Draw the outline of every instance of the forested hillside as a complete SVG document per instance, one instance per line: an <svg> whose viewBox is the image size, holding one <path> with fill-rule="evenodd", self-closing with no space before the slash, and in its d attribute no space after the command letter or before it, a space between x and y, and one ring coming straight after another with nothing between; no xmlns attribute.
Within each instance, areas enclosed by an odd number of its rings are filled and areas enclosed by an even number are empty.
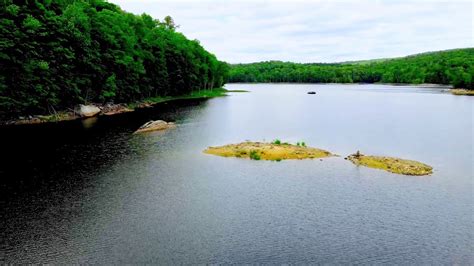
<svg viewBox="0 0 474 266"><path fill-rule="evenodd" d="M355 62L336 64L301 64L275 61L247 64L240 64L232 65L229 74L229 82L291 82L314 83L411 83L415 84L426 83L449 84L459 88L474 89L474 48L461 49L427 53L393 59Z"/></svg>
<svg viewBox="0 0 474 266"><path fill-rule="evenodd" d="M0 114L49 112L53 110L69 108L79 103L96 102L130 102L149 97L179 95L202 89L221 87L224 83L228 64L218 61L214 55L208 52L195 40L189 40L182 34L176 31L174 22L169 16L160 21L145 14L139 16L125 12L115 5L102 0L25 0L21 1L1 0L0 8Z"/></svg>

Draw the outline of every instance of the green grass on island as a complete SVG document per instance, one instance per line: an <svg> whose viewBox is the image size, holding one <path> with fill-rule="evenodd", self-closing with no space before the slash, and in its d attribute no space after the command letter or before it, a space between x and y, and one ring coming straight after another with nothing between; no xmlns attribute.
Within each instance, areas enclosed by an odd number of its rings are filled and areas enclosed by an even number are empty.
<svg viewBox="0 0 474 266"><path fill-rule="evenodd" d="M416 161L397 158L392 157L372 156L367 156L358 152L351 155L346 158L352 162L356 165L360 165L372 168L385 170L392 173L407 175L419 176L432 174L433 167Z"/></svg>
<svg viewBox="0 0 474 266"><path fill-rule="evenodd" d="M308 148L304 142L299 142L296 144L283 143L277 139L273 143L253 142L248 141L246 142L215 147L210 147L205 150L204 153L226 157L248 158L255 160L264 160L279 161L289 159L312 159L329 157L331 156L336 156L328 151L320 149L309 147Z"/></svg>

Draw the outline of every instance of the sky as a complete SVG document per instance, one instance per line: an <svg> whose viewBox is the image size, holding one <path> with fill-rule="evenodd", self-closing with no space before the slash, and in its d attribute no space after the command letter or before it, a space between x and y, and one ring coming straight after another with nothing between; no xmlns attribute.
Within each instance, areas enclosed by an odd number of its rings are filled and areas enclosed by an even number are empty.
<svg viewBox="0 0 474 266"><path fill-rule="evenodd" d="M474 46L473 30L474 26L474 5L472 0L433 1L421 0L404 1L390 0L328 1L272 0L201 0L197 1L183 0L108 0L129 12L137 14L146 13L160 20L169 14L180 27L177 29L191 39L197 39L209 51L214 54L221 60L231 63L245 63L274 60L298 62L336 62L405 56L416 53Z"/></svg>

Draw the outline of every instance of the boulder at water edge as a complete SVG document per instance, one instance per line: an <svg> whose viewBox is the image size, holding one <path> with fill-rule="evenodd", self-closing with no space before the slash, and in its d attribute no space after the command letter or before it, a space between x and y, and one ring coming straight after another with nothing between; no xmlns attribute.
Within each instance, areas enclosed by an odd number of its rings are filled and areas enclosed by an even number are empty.
<svg viewBox="0 0 474 266"><path fill-rule="evenodd" d="M91 105L83 105L81 104L76 108L76 112L79 116L84 117L91 117L96 115L100 113L101 111L97 106Z"/></svg>

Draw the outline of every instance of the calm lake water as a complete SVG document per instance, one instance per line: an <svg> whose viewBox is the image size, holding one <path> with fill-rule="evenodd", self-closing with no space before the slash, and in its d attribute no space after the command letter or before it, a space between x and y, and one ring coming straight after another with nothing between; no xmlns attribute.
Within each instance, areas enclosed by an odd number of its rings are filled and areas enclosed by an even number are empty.
<svg viewBox="0 0 474 266"><path fill-rule="evenodd" d="M138 112L111 117L47 125L0 129L1 161L1 263L151 263L174 264L218 263L325 263L474 264L473 127L474 97L450 95L438 87L371 85L311 85L229 84L226 88L251 91L205 101L177 102ZM329 159L273 162L219 157L201 153L206 147L250 140L269 141L277 138L289 142L305 141L307 145L328 150L342 156ZM394 156L421 161L434 166L434 175L421 177L404 176L352 165L342 157L357 151L368 154ZM178 127L173 130L140 135L131 133L150 118L177 121ZM316 91L317 95L308 95L306 91Z"/></svg>

